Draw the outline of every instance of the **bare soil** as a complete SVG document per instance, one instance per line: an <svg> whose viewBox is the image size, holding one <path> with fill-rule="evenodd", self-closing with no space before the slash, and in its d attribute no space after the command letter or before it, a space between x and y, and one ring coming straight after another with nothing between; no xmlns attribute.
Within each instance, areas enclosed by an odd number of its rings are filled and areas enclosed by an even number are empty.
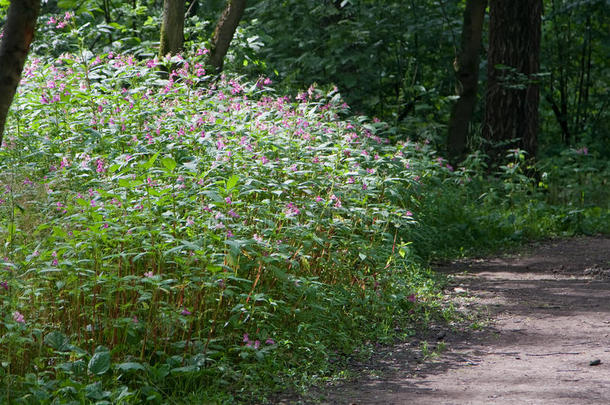
<svg viewBox="0 0 610 405"><path fill-rule="evenodd" d="M356 365L356 379L312 392L306 399L284 400L283 404L512 404L610 404L610 237L581 237L567 240L550 241L530 246L524 253L494 258L460 261L437 266L437 270L454 276L447 294L459 310L480 320L450 327L445 326L433 328L428 335L379 350L368 362Z"/></svg>

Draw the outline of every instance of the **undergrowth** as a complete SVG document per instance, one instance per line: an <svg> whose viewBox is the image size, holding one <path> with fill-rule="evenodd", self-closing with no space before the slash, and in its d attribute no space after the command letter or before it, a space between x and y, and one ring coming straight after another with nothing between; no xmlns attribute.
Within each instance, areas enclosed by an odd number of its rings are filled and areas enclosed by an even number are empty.
<svg viewBox="0 0 610 405"><path fill-rule="evenodd" d="M505 165L491 177L484 168L484 158L473 154L462 167L454 169L427 144L410 141L390 142L391 130L385 123L363 117L346 118L349 110L335 90L323 91L313 86L293 98L275 94L269 79L248 82L237 77L207 76L202 63L205 49L189 59L139 60L129 55L76 53L51 61L33 58L26 68L0 155L2 266L0 277L0 359L0 398L7 403L148 403L263 402L274 392L306 385L339 371L337 364L367 342L389 342L434 319L450 320L452 315L439 299L443 282L426 267L426 261L556 234L608 232L607 192L588 166L607 174L608 167L576 152L566 157L566 166L549 167L540 181L530 179L522 151L510 151ZM565 191L563 172L578 173L580 182ZM179 67L169 75L159 68Z"/></svg>

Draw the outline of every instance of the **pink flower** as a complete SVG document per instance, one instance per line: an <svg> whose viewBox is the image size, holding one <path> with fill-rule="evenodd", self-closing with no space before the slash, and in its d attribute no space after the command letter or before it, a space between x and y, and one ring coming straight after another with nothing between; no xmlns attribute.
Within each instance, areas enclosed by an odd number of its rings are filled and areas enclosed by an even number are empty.
<svg viewBox="0 0 610 405"><path fill-rule="evenodd" d="M408 301L414 303L416 302L416 295L414 294L412 294L407 297L407 299Z"/></svg>
<svg viewBox="0 0 610 405"><path fill-rule="evenodd" d="M274 345L275 343L276 342L272 339L270 338L266 340L265 343L269 345Z"/></svg>
<svg viewBox="0 0 610 405"><path fill-rule="evenodd" d="M104 160L100 158L98 158L96 162L96 172L99 173L103 173L107 170L104 167Z"/></svg>
<svg viewBox="0 0 610 405"><path fill-rule="evenodd" d="M181 315L187 316L192 314L192 312L188 311L190 310L184 309L181 311Z"/></svg>
<svg viewBox="0 0 610 405"><path fill-rule="evenodd" d="M408 217L412 217L413 215L413 213L412 212L408 210L409 211L406 211L405 215Z"/></svg>
<svg viewBox="0 0 610 405"><path fill-rule="evenodd" d="M153 271L149 271L144 273L144 277L149 278L153 277L154 275Z"/></svg>
<svg viewBox="0 0 610 405"><path fill-rule="evenodd" d="M25 319L23 315L18 311L14 311L16 312L13 312L13 317L14 321L18 322L19 323L25 324Z"/></svg>

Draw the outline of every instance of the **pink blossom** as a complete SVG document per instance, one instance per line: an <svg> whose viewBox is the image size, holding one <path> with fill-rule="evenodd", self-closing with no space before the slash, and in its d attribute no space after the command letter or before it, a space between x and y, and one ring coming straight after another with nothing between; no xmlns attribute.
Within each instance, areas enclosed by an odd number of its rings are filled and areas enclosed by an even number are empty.
<svg viewBox="0 0 610 405"><path fill-rule="evenodd" d="M106 170L104 166L104 160L100 158L98 158L96 162L96 172L102 174L100 173L104 173Z"/></svg>
<svg viewBox="0 0 610 405"><path fill-rule="evenodd" d="M14 311L16 312L13 312L13 317L14 321L18 322L19 323L25 324L25 319L23 315L18 311Z"/></svg>

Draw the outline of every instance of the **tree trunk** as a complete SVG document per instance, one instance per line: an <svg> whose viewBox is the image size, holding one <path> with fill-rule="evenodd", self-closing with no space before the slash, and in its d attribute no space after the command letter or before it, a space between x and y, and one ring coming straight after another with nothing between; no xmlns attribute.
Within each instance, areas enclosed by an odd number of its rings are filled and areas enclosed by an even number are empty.
<svg viewBox="0 0 610 405"><path fill-rule="evenodd" d="M163 18L162 22L160 40L159 55L160 59L168 54L173 55L178 53L182 50L184 38L185 0L164 0Z"/></svg>
<svg viewBox="0 0 610 405"><path fill-rule="evenodd" d="M13 0L10 4L0 46L0 147L2 144L2 140L7 116L19 83L26 58L36 30L36 23L41 4L39 0Z"/></svg>
<svg viewBox="0 0 610 405"><path fill-rule="evenodd" d="M455 159L459 158L465 149L469 125L476 105L479 69L479 56L481 45L484 16L487 5L487 0L468 0L466 6L463 17L463 25L460 54L456 57L455 65L456 77L456 92L459 98L452 108L448 129L448 147L449 155Z"/></svg>
<svg viewBox="0 0 610 405"><path fill-rule="evenodd" d="M210 63L217 73L223 70L224 59L237 27L244 13L246 5L246 0L228 0L227 5L216 26L212 39L210 53Z"/></svg>
<svg viewBox="0 0 610 405"><path fill-rule="evenodd" d="M489 53L488 51L488 84L486 98L486 108L483 135L492 144L489 151L492 159L498 161L506 146L518 147L526 151L531 157L535 156L537 149L537 134L539 126L538 108L539 104L539 88L535 75L539 73L539 63L541 28L542 0L495 0L490 2Z"/></svg>

